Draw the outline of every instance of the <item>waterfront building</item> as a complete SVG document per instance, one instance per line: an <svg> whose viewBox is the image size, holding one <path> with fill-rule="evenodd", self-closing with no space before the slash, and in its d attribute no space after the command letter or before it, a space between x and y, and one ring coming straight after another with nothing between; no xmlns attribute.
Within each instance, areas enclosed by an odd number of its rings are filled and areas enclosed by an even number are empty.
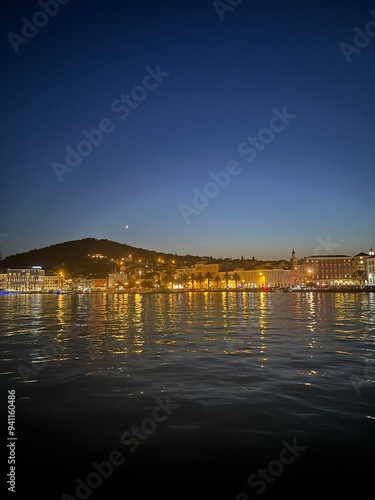
<svg viewBox="0 0 375 500"><path fill-rule="evenodd" d="M107 281L108 287L121 286L125 286L126 283L127 285L128 278L128 274L126 273L121 272L117 273L109 273L107 277Z"/></svg>
<svg viewBox="0 0 375 500"><path fill-rule="evenodd" d="M50 271L46 272L43 280L43 289L46 291L50 291L59 289L61 286L61 276L54 273L54 272Z"/></svg>
<svg viewBox="0 0 375 500"><path fill-rule="evenodd" d="M222 271L216 274L221 280L217 282L218 288L236 288L262 288L289 288L294 284L293 280L296 275L292 270L279 268L267 269L248 270L241 268L237 268L230 272ZM215 274L212 284L216 286Z"/></svg>
<svg viewBox="0 0 375 500"><path fill-rule="evenodd" d="M44 283L45 271L39 266L32 266L34 267L23 269L7 269L7 288L9 291L28 292L35 292L42 291L44 287Z"/></svg>
<svg viewBox="0 0 375 500"><path fill-rule="evenodd" d="M352 278L353 268L352 259L346 255L312 255L305 259L299 267L300 273L300 278L303 283L312 282L320 286L353 284Z"/></svg>
<svg viewBox="0 0 375 500"><path fill-rule="evenodd" d="M221 268L220 264L216 263L205 263L202 262L195 264L194 272L195 274L202 273L204 277L207 273L212 273L210 274L215 275L220 272Z"/></svg>
<svg viewBox="0 0 375 500"><path fill-rule="evenodd" d="M213 274L213 278L211 281L212 286L219 288L235 288L236 286L241 288L245 286L245 268L236 268L230 271L222 271ZM216 275L218 277L216 280Z"/></svg>
<svg viewBox="0 0 375 500"><path fill-rule="evenodd" d="M90 278L83 277L79 277L74 280L74 289L79 292L89 292L92 290L94 283L94 279Z"/></svg>
<svg viewBox="0 0 375 500"><path fill-rule="evenodd" d="M249 270L244 271L245 277L245 286L249 288L257 287L278 288L290 288L293 284L293 278L295 274L292 270L279 268L275 268L271 269Z"/></svg>
<svg viewBox="0 0 375 500"><path fill-rule="evenodd" d="M182 282L187 276L187 280L190 281L191 275L191 274L195 272L195 270L193 267L183 266L185 267L178 268L174 271L174 275L175 279L179 282Z"/></svg>
<svg viewBox="0 0 375 500"><path fill-rule="evenodd" d="M352 268L353 274L357 272L365 272L366 270L366 261L369 256L370 255L363 252L360 252L352 258Z"/></svg>
<svg viewBox="0 0 375 500"><path fill-rule="evenodd" d="M370 253L368 257L366 260L366 268L367 284L371 286L375 286L375 258L373 250L371 255Z"/></svg>
<svg viewBox="0 0 375 500"><path fill-rule="evenodd" d="M315 265L311 262L311 260L307 258L302 258L298 265L298 276L299 282L301 285L305 285L309 283L313 283L314 280L316 275L316 269Z"/></svg>
<svg viewBox="0 0 375 500"><path fill-rule="evenodd" d="M92 289L95 291L102 291L106 289L107 285L107 278L94 278L92 281Z"/></svg>
<svg viewBox="0 0 375 500"><path fill-rule="evenodd" d="M6 290L7 288L7 273L0 273L0 290Z"/></svg>

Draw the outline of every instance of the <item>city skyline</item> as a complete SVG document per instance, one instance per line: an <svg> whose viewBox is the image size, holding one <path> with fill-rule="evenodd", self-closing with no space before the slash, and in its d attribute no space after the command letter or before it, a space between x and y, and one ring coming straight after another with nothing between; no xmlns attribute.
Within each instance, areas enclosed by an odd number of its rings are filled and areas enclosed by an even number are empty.
<svg viewBox="0 0 375 500"><path fill-rule="evenodd" d="M354 254L374 246L373 197L375 147L371 133L375 109L372 84L375 74L372 62L375 48L372 31L374 6L370 1L306 5L299 2L241 2L222 11L215 2L181 1L152 4L114 1L105 5L95 0L89 5L85 2L60 2L54 15L44 13L41 3L21 1L8 6L0 22L4 39L0 52L8 75L0 100L2 108L3 170L1 175L3 212L0 229L0 249L5 256L58 242L87 237L103 238L153 250L216 256L262 255L266 258L283 258L294 244L302 256L334 244L333 252Z"/></svg>
<svg viewBox="0 0 375 500"><path fill-rule="evenodd" d="M102 254L87 255L88 260L94 259L94 263L103 261L110 265L105 272L103 267L101 272L77 273L77 267L73 273L62 265L53 267L54 271L46 271L41 266L21 267L9 267L6 271L0 272L0 293L15 292L36 292L61 293L76 292L80 293L93 292L123 293L140 291L155 292L173 290L184 291L205 289L214 291L225 290L262 291L266 290L303 291L308 288L320 291L336 291L342 287L347 291L373 291L375 272L375 251L371 248L368 254L360 253L353 257L342 255L321 255L298 259L294 248L289 261L279 262L277 266L271 262L242 260L240 265L237 261L217 261L209 259L202 261L191 262L156 258L143 259L130 255L126 258L111 258Z"/></svg>
<svg viewBox="0 0 375 500"><path fill-rule="evenodd" d="M165 249L162 250L158 249L134 247L130 245L134 253L146 251L147 252L154 252L157 254L167 254L181 258L187 256L191 256L197 258L211 258L214 260L250 260L254 258L261 261L276 261L289 260L292 253L295 252L299 259L318 256L321 257L330 257L341 256L354 257L361 254L372 255L373 249L375 245L370 244L367 249L358 248L352 252L348 252L329 237L325 239L317 238L317 244L312 251L305 253L299 251L298 243L289 247L289 251L281 256L269 255L266 250L257 255L240 251L237 255L209 254L203 255L196 252L186 252L178 253ZM80 240L71 240L64 242L60 242L32 249L30 248L22 252L17 252L13 254L5 255L0 248L1 256L0 263L6 259L27 253L33 250L39 251L58 245L66 243L77 243L81 241L85 241L85 239ZM99 241L105 241L111 243L122 243L117 241L113 241L101 238L87 238Z"/></svg>

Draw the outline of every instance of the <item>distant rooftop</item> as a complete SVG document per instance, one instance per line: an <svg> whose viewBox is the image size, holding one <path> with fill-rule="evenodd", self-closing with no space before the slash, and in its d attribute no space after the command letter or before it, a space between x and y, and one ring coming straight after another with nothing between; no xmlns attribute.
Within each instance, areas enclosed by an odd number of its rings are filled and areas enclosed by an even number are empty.
<svg viewBox="0 0 375 500"><path fill-rule="evenodd" d="M339 257L344 258L351 258L347 255L343 255L330 254L326 255L312 255L308 257L311 258L335 258Z"/></svg>

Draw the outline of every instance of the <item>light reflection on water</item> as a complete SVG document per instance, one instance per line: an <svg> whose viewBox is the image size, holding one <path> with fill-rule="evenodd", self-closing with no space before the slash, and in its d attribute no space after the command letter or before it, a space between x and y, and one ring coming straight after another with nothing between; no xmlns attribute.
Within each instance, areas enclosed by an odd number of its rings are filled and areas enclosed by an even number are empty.
<svg viewBox="0 0 375 500"><path fill-rule="evenodd" d="M372 349L360 342L372 342L375 329L374 294L324 294L314 293L272 294L268 292L258 293L203 293L192 292L176 294L93 295L19 295L2 298L2 335L6 340L6 350L17 349L19 362L25 363L43 359L42 347L47 341L46 335L51 335L59 345L59 350L55 357L45 357L45 361L55 364L56 373L64 377L64 362L76 360L76 369L84 371L87 365L95 365L96 370L110 369L115 370L136 357L157 368L158 363L166 363L177 358L188 364L203 356L208 370L217 363L224 364L229 357L247 356L247 361L252 368L271 364L276 371L294 358L304 362L320 350L326 353L345 354L351 358L372 361ZM63 333L72 325L81 325L80 335L68 337ZM18 373L14 370L15 380Z"/></svg>
<svg viewBox="0 0 375 500"><path fill-rule="evenodd" d="M226 457L237 457L242 473L233 473L233 498L245 486L248 475L279 455L281 440L296 438L316 455L305 466L307 479L314 464L325 461L330 468L334 453L338 471L357 467L361 470L371 462L375 399L375 294L287 293L207 293L190 292L177 294L89 295L17 295L0 297L1 382L4 392L14 386L17 394L17 420L22 431L20 442L34 454L36 443L39 456L36 467L47 457L56 457L64 443L70 444L62 458L64 468L75 457L77 463L71 472L60 474L55 498L60 498L64 490L72 492L72 480L94 460L105 459L110 451L119 447L119 435L151 414L156 398L169 396L181 406L143 447L150 445L152 470L155 466L154 457L163 454L168 470L181 459L189 464L219 457L215 467ZM34 375L24 385L18 369L20 365L33 369ZM336 451L338 443L351 452L346 456ZM350 378L354 376L360 391L356 391ZM142 473L144 465L140 459L137 469ZM251 466L246 461L250 456L254 459ZM304 489L301 498L308 498Z"/></svg>
<svg viewBox="0 0 375 500"><path fill-rule="evenodd" d="M374 363L375 303L374 294L289 293L208 293L189 292L176 294L72 295L17 295L0 298L1 321L2 364L9 380L20 382L17 365L31 366L44 363L43 368L32 381L53 388L72 383L79 385L99 399L109 392L126 397L164 392L205 405L242 403L251 406L255 416L276 407L285 415L301 414L303 407L322 415L328 407L340 414L353 411L352 399L357 397L349 381L351 374L363 374L364 365ZM51 341L58 347L54 352L42 350ZM75 335L67 335L66 330L76 325ZM364 412L355 401L360 415Z"/></svg>

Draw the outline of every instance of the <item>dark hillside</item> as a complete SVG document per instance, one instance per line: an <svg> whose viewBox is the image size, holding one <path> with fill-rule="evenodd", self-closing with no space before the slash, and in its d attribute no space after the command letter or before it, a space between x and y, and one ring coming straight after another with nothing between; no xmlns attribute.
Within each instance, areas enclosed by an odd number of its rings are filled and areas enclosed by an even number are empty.
<svg viewBox="0 0 375 500"><path fill-rule="evenodd" d="M86 238L86 239L71 241L53 245L39 249L35 249L27 252L9 256L2 261L0 265L1 269L14 268L22 268L39 265L46 270L53 270L63 268L68 272L72 273L76 272L81 273L96 273L107 272L114 268L115 264L109 259L117 259L131 255L135 259L147 259L154 260L158 258L164 259L167 262L173 259L177 262L182 262L185 260L198 261L200 257L187 256L183 257L168 253L158 252L135 247L104 239L99 240L92 238ZM108 258L106 259L99 259L96 261L87 256L100 253Z"/></svg>

